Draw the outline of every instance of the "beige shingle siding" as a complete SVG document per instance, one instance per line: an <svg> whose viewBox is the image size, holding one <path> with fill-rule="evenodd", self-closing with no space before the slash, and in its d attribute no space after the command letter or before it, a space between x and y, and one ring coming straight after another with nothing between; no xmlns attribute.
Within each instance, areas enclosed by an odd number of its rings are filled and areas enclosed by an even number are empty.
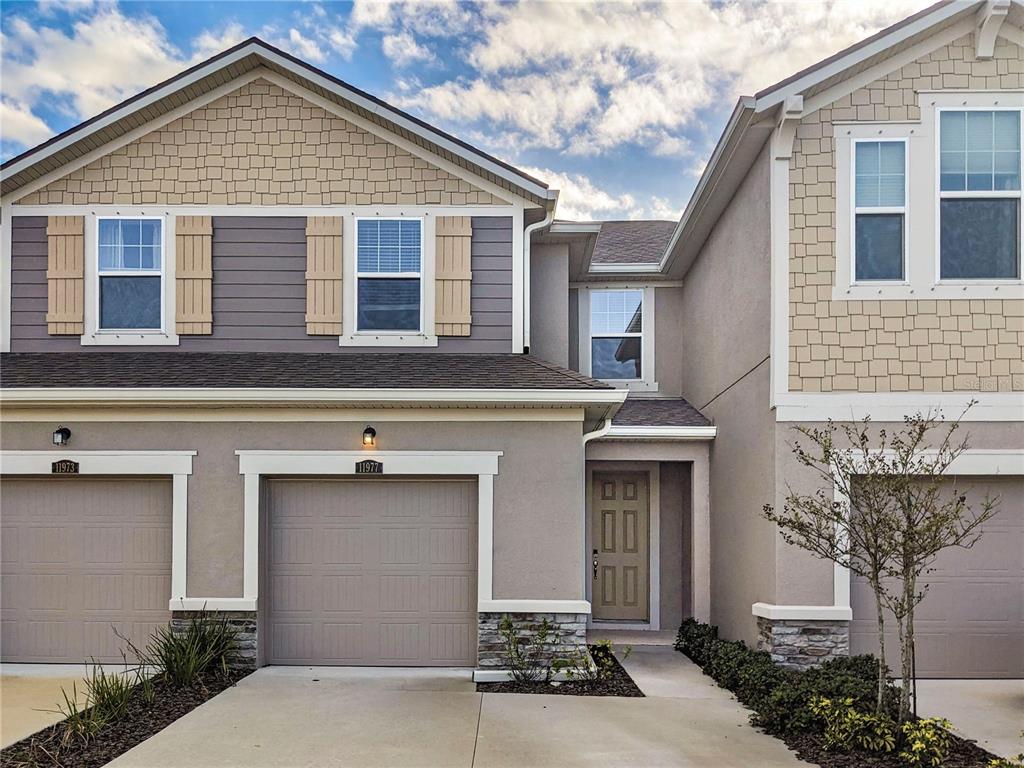
<svg viewBox="0 0 1024 768"><path fill-rule="evenodd" d="M307 258L306 275L306 331L308 335L331 335L338 336L342 333L343 217L307 217L306 236Z"/></svg>
<svg viewBox="0 0 1024 768"><path fill-rule="evenodd" d="M47 332L51 335L81 335L84 331L84 216L49 216L47 223Z"/></svg>
<svg viewBox="0 0 1024 768"><path fill-rule="evenodd" d="M178 216L175 221L175 287L176 305L175 314L176 332L180 335L208 335L212 333L213 314L212 305L212 218L208 216Z"/></svg>
<svg viewBox="0 0 1024 768"><path fill-rule="evenodd" d="M994 60L975 60L972 36L966 36L805 117L798 128L790 174L790 391L1024 391L1024 300L929 300L833 301L836 223L833 121L919 121L918 91L948 89L993 90L1024 88L1024 53L1015 45L1000 39Z"/></svg>
<svg viewBox="0 0 1024 768"><path fill-rule="evenodd" d="M256 80L77 170L18 201L23 204L334 205L480 205L503 204L503 200L265 80Z"/></svg>
<svg viewBox="0 0 1024 768"><path fill-rule="evenodd" d="M471 259L472 226L470 217L455 216L451 217L440 217L436 220L435 275L435 331L438 336L469 336L471 332L471 284L472 280Z"/></svg>

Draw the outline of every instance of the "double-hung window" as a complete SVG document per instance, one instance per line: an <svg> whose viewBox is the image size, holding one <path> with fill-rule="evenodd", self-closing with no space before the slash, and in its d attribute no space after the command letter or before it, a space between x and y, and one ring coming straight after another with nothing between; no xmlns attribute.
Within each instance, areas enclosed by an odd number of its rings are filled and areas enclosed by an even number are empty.
<svg viewBox="0 0 1024 768"><path fill-rule="evenodd" d="M356 261L357 297L356 325L359 332L395 332L420 333L422 326L422 220L404 219L357 219L357 257Z"/></svg>
<svg viewBox="0 0 1024 768"><path fill-rule="evenodd" d="M906 276L907 148L904 140L884 141L856 141L854 157L854 221L853 252L854 278L855 282L876 281L904 281Z"/></svg>
<svg viewBox="0 0 1024 768"><path fill-rule="evenodd" d="M643 317L644 289L602 289L590 291L590 340L591 374L595 378L613 380L643 380Z"/></svg>
<svg viewBox="0 0 1024 768"><path fill-rule="evenodd" d="M939 271L941 280L1014 279L1021 278L1021 110L981 110L941 110L939 120L939 161L940 167L939 234L940 248Z"/></svg>
<svg viewBox="0 0 1024 768"><path fill-rule="evenodd" d="M98 223L98 330L103 331L160 331L163 327L163 221L157 218L99 218Z"/></svg>

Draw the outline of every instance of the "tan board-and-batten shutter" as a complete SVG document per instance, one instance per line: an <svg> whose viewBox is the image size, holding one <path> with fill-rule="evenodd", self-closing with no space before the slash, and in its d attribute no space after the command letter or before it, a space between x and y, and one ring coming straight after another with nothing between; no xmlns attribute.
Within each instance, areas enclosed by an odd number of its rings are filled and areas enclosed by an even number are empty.
<svg viewBox="0 0 1024 768"><path fill-rule="evenodd" d="M175 232L176 330L179 335L207 335L212 333L212 218L208 216L180 216L175 218Z"/></svg>
<svg viewBox="0 0 1024 768"><path fill-rule="evenodd" d="M47 226L47 272L48 296L46 320L48 335L81 335L84 331L84 216L49 216Z"/></svg>
<svg viewBox="0 0 1024 768"><path fill-rule="evenodd" d="M435 277L435 331L438 336L469 336L471 332L471 241L472 235L471 216L453 216L436 218Z"/></svg>
<svg viewBox="0 0 1024 768"><path fill-rule="evenodd" d="M342 335L342 237L343 219L339 217L307 217L306 238L307 255L306 278L306 330L308 335Z"/></svg>

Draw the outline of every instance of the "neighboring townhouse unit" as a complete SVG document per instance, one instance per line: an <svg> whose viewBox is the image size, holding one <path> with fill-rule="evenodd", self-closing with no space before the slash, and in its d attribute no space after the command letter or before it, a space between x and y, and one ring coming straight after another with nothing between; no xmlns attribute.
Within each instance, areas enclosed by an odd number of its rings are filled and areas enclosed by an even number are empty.
<svg viewBox="0 0 1024 768"><path fill-rule="evenodd" d="M3 164L3 451L0 455L3 555L2 651L5 662L63 662L119 658L114 626L138 641L154 626L202 610L226 612L243 627L252 664L475 665L480 679L503 677L497 621L506 612L525 624L549 616L567 652L581 646L589 621L673 628L690 612L709 617L708 443L716 430L680 398L680 356L673 337L681 295L680 285L588 293L570 284L568 246L541 244L552 235L556 193L537 180L253 38ZM579 294L604 325L568 349L569 305ZM639 404L611 423L630 390L665 395L653 409ZM601 248L620 261L631 238L619 237ZM671 224L659 226L655 258L664 252Z"/></svg>
<svg viewBox="0 0 1024 768"><path fill-rule="evenodd" d="M863 418L891 426L917 410L968 411L972 450L956 468L977 492L998 492L1003 504L977 548L940 561L919 627L918 666L923 676L1024 676L1024 288L1021 269L1021 126L1024 107L1024 8L1015 0L943 2L738 104L680 221L571 222L556 218L557 192L522 172L254 38L5 163L2 170L2 436L0 483L4 592L0 649L4 661L59 662L119 658L112 623L137 639L155 625L205 609L226 613L242 626L251 664L472 665L479 680L503 678L498 621L506 612L524 627L548 616L564 651L583 645L588 628L671 629L691 615L797 666L872 647L869 594L850 574L786 546L760 509L816 485L789 455L793 425Z"/></svg>

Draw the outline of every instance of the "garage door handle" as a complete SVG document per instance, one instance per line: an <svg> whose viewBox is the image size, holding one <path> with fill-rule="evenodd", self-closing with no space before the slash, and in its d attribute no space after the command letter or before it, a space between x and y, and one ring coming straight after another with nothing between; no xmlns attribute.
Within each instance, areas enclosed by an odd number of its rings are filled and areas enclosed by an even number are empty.
<svg viewBox="0 0 1024 768"><path fill-rule="evenodd" d="M593 577L595 580L597 579L599 562L598 550L594 548L593 553L592 565L593 569Z"/></svg>

